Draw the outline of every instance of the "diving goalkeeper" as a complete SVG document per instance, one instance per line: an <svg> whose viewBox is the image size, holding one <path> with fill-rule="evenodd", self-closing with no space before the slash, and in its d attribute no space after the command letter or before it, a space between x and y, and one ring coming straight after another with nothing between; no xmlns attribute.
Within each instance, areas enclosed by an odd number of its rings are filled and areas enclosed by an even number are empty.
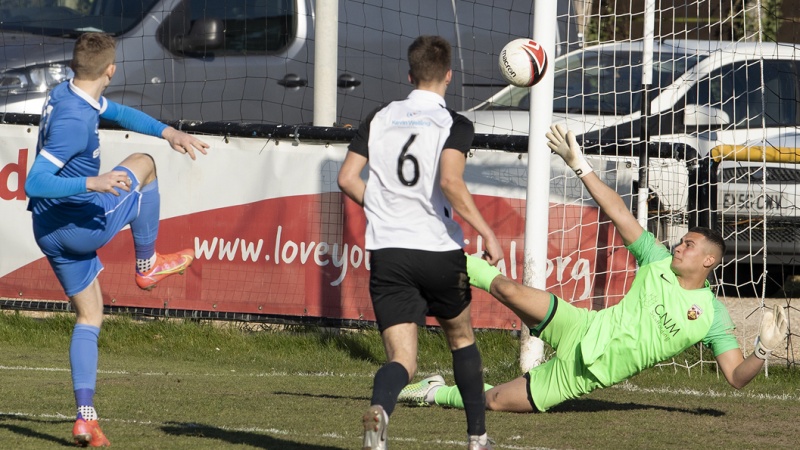
<svg viewBox="0 0 800 450"><path fill-rule="evenodd" d="M727 310L710 289L706 278L720 262L725 252L725 244L719 233L707 228L690 228L672 254L649 233L643 229L616 192L608 186L592 171L572 133L559 126L553 126L547 135L549 147L573 169L602 210L612 221L627 248L637 260L639 267L630 290L617 305L596 312L578 308L550 293L522 285L500 274L497 268L478 258L468 256L468 273L472 284L487 291L517 314L533 335L548 343L556 352L555 356L516 379L495 387L486 386L486 408L490 410L516 412L545 411L565 401L620 382L701 342L711 348L720 369L731 386L738 389L749 383L762 369L765 359L785 338L788 326L784 310L778 306L764 314L754 353L745 358L733 334L734 325ZM398 397L400 401L461 407L462 403L457 387L446 386L442 377L437 375L405 387Z"/></svg>

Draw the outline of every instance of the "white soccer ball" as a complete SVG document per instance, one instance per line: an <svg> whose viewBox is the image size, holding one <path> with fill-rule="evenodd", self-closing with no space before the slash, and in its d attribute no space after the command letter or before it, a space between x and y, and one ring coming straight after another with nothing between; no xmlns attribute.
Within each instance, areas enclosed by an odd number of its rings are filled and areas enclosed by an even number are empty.
<svg viewBox="0 0 800 450"><path fill-rule="evenodd" d="M548 58L542 46L532 39L523 38L521 39L516 39L508 43L502 50L499 57L499 67L502 75L510 84L520 87L529 87L534 85L540 81L544 76L548 65Z"/></svg>

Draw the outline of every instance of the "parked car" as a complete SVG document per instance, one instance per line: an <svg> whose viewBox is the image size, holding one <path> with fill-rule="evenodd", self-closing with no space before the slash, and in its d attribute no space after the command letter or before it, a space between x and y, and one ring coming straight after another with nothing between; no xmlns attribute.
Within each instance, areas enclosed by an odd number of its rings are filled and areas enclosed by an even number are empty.
<svg viewBox="0 0 800 450"><path fill-rule="evenodd" d="M89 0L77 2L32 2L21 0L4 0L0 13L0 112L39 114L48 88L72 76L68 66L76 36L87 31L103 31L117 37L117 73L104 93L109 99L141 109L159 119L294 124L311 124L314 106L315 2L311 0ZM403 0L402 6L352 0L339 0L339 22L337 122L355 125L375 107L408 94L413 89L407 78L406 48L420 34L441 34L455 46L454 75L446 101L457 110L471 107L503 81L495 69L497 57L504 44L519 34L526 35L532 26L532 8L529 3L496 8L490 0L453 0L432 8L424 0ZM558 42L575 42L576 27L560 21ZM569 1L559 0L559 10L565 18ZM503 23L503 28L486 27L485 23Z"/></svg>
<svg viewBox="0 0 800 450"><path fill-rule="evenodd" d="M800 46L795 44L714 42L686 40L669 40L654 43L653 85L649 93L650 113L647 123L651 141L683 143L696 150L700 162L707 161L717 188L711 199L711 224L722 231L728 242L729 257L739 261L760 260L765 251L768 264L800 266L800 135ZM553 121L565 124L587 142L637 142L641 132L643 42L639 41L594 46L566 54L553 63L554 82ZM475 122L477 132L497 134L528 134L530 102L529 90L510 86L463 114Z"/></svg>

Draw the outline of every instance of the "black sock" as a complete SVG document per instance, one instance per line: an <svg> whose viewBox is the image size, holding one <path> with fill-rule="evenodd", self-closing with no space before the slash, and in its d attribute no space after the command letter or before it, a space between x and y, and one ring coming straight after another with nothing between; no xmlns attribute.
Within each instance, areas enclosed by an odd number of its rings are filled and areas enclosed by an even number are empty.
<svg viewBox="0 0 800 450"><path fill-rule="evenodd" d="M455 382L461 394L466 414L468 435L482 435L486 432L485 415L485 397L481 357L476 344L452 351Z"/></svg>
<svg viewBox="0 0 800 450"><path fill-rule="evenodd" d="M408 384L409 378L409 374L403 365L397 362L390 362L381 367L377 372L374 378L373 392L372 396L371 405L378 405L382 406L387 415L391 415L396 405L398 396L401 390Z"/></svg>

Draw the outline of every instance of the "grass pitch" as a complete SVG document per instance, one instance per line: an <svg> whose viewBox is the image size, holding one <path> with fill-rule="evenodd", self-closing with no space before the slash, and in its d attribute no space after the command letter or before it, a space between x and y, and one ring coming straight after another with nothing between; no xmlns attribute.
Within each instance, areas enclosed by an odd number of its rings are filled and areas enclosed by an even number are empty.
<svg viewBox="0 0 800 450"><path fill-rule="evenodd" d="M270 328L253 325L157 320L138 321L111 316L101 331L98 390L95 401L103 429L114 447L129 449L210 449L235 448L328 450L361 448L360 416L369 404L373 374L385 359L380 338L376 330L340 331L301 327ZM545 414L487 413L487 427L498 449L619 449L796 448L800 427L800 372L772 365L768 379L761 375L742 391L733 390L714 370L651 369L620 385L568 402ZM73 315L56 315L41 320L6 310L0 317L0 448L29 449L72 447L70 432L75 417L67 353L74 319ZM389 430L390 449L463 449L466 445L464 414L462 410L397 405ZM479 332L478 337L488 383L500 383L519 376L516 338L508 332ZM451 359L442 334L420 330L420 374L440 372L452 383ZM696 351L689 351L678 359L696 360Z"/></svg>

